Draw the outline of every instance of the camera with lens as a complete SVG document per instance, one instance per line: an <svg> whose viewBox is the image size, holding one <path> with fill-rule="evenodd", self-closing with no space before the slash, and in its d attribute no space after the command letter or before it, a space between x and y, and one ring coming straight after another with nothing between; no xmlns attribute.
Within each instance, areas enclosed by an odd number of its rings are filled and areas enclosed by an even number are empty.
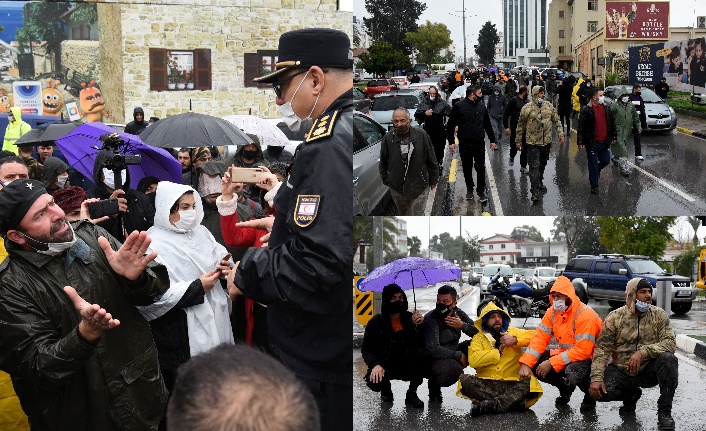
<svg viewBox="0 0 706 431"><path fill-rule="evenodd" d="M99 137L104 146L99 149L102 150L107 150L112 152L113 156L104 163L104 167L110 170L119 171L127 168L128 165L137 165L141 164L141 155L130 155L121 153L120 149L126 145L125 141L116 133L111 134L104 134Z"/></svg>

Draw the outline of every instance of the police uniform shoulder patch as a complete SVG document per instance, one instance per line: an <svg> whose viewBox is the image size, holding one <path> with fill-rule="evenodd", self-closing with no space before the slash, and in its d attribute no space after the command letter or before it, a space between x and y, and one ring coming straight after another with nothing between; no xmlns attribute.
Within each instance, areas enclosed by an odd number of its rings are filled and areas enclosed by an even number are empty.
<svg viewBox="0 0 706 431"><path fill-rule="evenodd" d="M333 128L338 116L339 111L335 111L320 117L315 121L310 130L307 137L306 142L311 142L323 138L331 136L333 132Z"/></svg>
<svg viewBox="0 0 706 431"><path fill-rule="evenodd" d="M318 213L318 211L321 201L321 195L298 195L297 198L294 211L294 221L296 225L303 228L307 227L313 223Z"/></svg>

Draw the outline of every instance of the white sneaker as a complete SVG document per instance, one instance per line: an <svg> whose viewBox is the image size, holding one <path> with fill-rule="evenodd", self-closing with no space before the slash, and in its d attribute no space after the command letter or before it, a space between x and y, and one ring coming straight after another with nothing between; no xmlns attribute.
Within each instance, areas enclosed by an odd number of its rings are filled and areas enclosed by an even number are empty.
<svg viewBox="0 0 706 431"><path fill-rule="evenodd" d="M637 156L635 157L636 161L640 162L644 161L644 157L640 155L641 156Z"/></svg>

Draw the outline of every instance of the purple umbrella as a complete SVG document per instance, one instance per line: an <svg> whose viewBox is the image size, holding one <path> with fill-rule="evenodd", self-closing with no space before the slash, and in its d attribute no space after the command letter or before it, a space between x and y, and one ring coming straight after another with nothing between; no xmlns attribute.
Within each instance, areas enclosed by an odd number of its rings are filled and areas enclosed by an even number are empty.
<svg viewBox="0 0 706 431"><path fill-rule="evenodd" d="M83 124L70 133L55 141L71 166L89 178L93 178L93 170L96 157L99 152L96 148L100 148L103 144L100 140L100 136L104 134L118 133L126 144L121 150L124 154L141 155L141 164L127 166L130 173L130 187L135 189L139 181L146 176L153 176L164 181L170 181L181 185L182 179L182 169L180 163L168 152L164 149L150 146L141 141L138 136L118 131L102 123L96 122Z"/></svg>
<svg viewBox="0 0 706 431"><path fill-rule="evenodd" d="M436 260L418 257L410 257L400 259L374 269L361 283L359 290L364 291L381 292L386 285L394 283L398 285L404 290L412 289L416 308L416 297L413 288L430 285L445 281L457 280L462 270L457 266L446 260Z"/></svg>

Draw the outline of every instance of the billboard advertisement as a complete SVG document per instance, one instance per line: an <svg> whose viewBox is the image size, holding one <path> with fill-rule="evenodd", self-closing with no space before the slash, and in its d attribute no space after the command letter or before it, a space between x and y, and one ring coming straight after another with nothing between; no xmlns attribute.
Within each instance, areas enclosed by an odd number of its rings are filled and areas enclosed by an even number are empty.
<svg viewBox="0 0 706 431"><path fill-rule="evenodd" d="M629 48L629 84L638 83L651 86L656 85L664 76L671 90L701 93L706 93L706 40L702 38L672 41Z"/></svg>
<svg viewBox="0 0 706 431"><path fill-rule="evenodd" d="M657 2L646 1L620 2L606 1L606 12L605 39L639 40L666 40L669 36L669 1Z"/></svg>

